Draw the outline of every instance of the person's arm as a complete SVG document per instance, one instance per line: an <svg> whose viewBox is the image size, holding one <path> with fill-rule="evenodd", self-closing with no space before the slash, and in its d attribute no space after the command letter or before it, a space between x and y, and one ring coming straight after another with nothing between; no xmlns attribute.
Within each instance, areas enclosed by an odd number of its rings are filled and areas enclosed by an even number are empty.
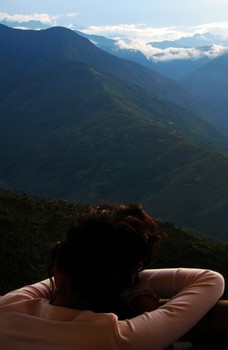
<svg viewBox="0 0 228 350"><path fill-rule="evenodd" d="M26 300L40 298L50 299L52 288L52 284L49 278L40 282L30 285L25 286L21 288L10 292L0 297L0 306L6 305L12 303L21 301Z"/></svg>
<svg viewBox="0 0 228 350"><path fill-rule="evenodd" d="M138 295L151 292L152 295L157 295L162 298L170 298L168 302L156 309L120 323L120 332L131 348L132 349L156 350L165 348L177 340L195 325L215 304L222 295L224 288L224 279L219 273L212 271L196 269L164 269L160 270L146 270L141 273L138 285L132 289L132 294L128 291L129 298L132 300Z"/></svg>

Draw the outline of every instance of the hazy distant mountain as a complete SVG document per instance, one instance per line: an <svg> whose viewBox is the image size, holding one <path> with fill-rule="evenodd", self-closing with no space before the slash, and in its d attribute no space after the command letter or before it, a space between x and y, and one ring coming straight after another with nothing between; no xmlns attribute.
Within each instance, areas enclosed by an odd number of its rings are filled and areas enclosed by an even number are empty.
<svg viewBox="0 0 228 350"><path fill-rule="evenodd" d="M161 48L163 49L171 47L186 48L190 48L195 47L193 48L200 47L198 48L207 46L208 48L214 44L221 45L228 45L228 41L224 40L209 33L201 34L197 33L192 36L183 37L179 39L171 41L166 41L168 40L156 42L150 42L149 44L154 47Z"/></svg>
<svg viewBox="0 0 228 350"><path fill-rule="evenodd" d="M224 46L228 43L220 39L209 33L203 34L205 35L198 34L188 37L184 37L174 41L148 42L150 43L146 44L162 50L157 56L155 60L147 58L142 52L138 50L125 49L118 47L118 40L109 39L102 36L92 35L86 34L81 31L77 31L77 33L91 40L96 46L105 51L118 57L130 60L139 63L156 71L161 74L176 80L180 80L186 75L201 67L213 59L213 55L208 53L212 50L212 45L216 44ZM198 52L198 57L189 55L189 58L185 57L172 58L167 60L163 59L159 59L159 54L162 58L162 51L170 48L175 48L179 49L184 48L197 48Z"/></svg>
<svg viewBox="0 0 228 350"><path fill-rule="evenodd" d="M187 75L193 72L202 67L207 63L211 61L208 57L204 57L197 60L191 59L175 59L167 61L162 61L154 62L152 68L159 73L170 78L175 80L180 81Z"/></svg>
<svg viewBox="0 0 228 350"><path fill-rule="evenodd" d="M93 42L97 47L111 54L121 58L133 61L150 68L161 74L176 80L180 80L186 75L201 67L206 63L212 60L214 56L212 48L214 44L224 46L228 46L228 41L224 41L219 37L215 36L210 33L200 34L197 33L192 36L184 37L174 41L148 42L150 43L146 44L162 50L153 58L147 58L144 53L139 50L128 49L120 47L117 40L111 39L96 35L91 35L83 33L83 28L79 28L75 31L82 36L87 38ZM48 26L39 21L17 22L12 22L5 18L1 23L10 27L17 28L37 30L38 29L47 29ZM166 55L165 50L174 48L181 50L184 48L196 48L198 51L198 57L194 54L189 53L189 57L183 57L177 54L177 57L171 53L171 59L163 59L163 56Z"/></svg>
<svg viewBox="0 0 228 350"><path fill-rule="evenodd" d="M0 26L1 53L0 58L1 71L0 116L0 161L1 167L0 178L12 188L51 197L69 199L84 203L110 202L141 202L155 215L183 226L190 226L212 235L216 233L217 237L226 237L228 200L227 201L228 142L226 137L195 112L200 106L184 92L180 85L136 63L120 59L99 49L88 40L70 30L58 27L42 31L22 31ZM189 109L194 105L194 113Z"/></svg>
<svg viewBox="0 0 228 350"><path fill-rule="evenodd" d="M211 120L219 126L222 130L228 134L228 54L224 54L192 73L188 75L182 80L184 84L193 94L198 96L205 101L206 105L207 105L211 115Z"/></svg>
<svg viewBox="0 0 228 350"><path fill-rule="evenodd" d="M120 58L129 60L140 64L153 69L156 70L156 66L153 61L148 60L144 54L142 52L138 50L124 49L119 47L118 45L118 41L113 39L110 39L103 36L93 35L83 33L83 31L76 31L76 33L90 40L94 45L103 50L107 52Z"/></svg>
<svg viewBox="0 0 228 350"><path fill-rule="evenodd" d="M147 44L151 46L162 50L158 55L155 68L154 69L160 73L177 80L179 80L183 78L187 75L197 70L202 67L207 63L212 61L217 55L217 53L214 53L214 45L219 45L223 47L223 51L227 50L226 46L228 46L228 41L225 41L220 38L213 35L209 33L203 34L194 34L193 36L185 37L179 39L174 41L169 41L151 42ZM161 58L166 55L166 52L170 52L170 59ZM182 49L189 49L190 51L185 51ZM176 53L177 59L174 58ZM180 54L178 54L178 50L180 50ZM175 53L175 48L177 50ZM222 55L222 52L219 54Z"/></svg>

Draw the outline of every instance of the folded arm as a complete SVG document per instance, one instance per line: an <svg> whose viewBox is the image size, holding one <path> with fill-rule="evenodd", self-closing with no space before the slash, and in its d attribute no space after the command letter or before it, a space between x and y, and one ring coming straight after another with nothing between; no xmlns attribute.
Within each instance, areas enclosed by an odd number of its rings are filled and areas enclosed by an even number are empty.
<svg viewBox="0 0 228 350"><path fill-rule="evenodd" d="M151 349L152 344L154 350L163 349L177 340L194 326L216 303L223 293L224 287L224 280L222 276L214 271L210 271L197 269L164 269L160 270L146 270L141 273L141 279L138 285L128 291L124 297L133 300L144 293L151 294L154 299L154 294L159 298L170 298L167 303L150 312L146 312L136 317L121 323L120 328L121 333L125 340L131 342L132 349Z"/></svg>

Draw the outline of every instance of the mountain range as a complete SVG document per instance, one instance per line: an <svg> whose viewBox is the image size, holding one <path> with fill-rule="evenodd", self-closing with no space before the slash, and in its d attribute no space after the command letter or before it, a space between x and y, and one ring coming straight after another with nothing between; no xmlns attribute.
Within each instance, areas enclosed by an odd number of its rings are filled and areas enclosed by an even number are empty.
<svg viewBox="0 0 228 350"><path fill-rule="evenodd" d="M120 58L132 61L149 68L158 73L183 83L190 93L196 96L201 102L206 110L207 117L223 132L228 134L227 96L228 86L228 79L226 78L228 69L228 41L222 37L206 33L203 34L197 33L171 41L166 40L158 42L148 42L146 46L159 49L159 52L150 57L146 57L145 53L136 48L132 49L126 45L122 47L117 39L112 39L96 35L86 34L81 27L80 31L76 29L76 33L88 39L95 45L106 52ZM9 21L6 17L1 23L11 27L38 30L47 29L48 25L38 21L20 22L15 22Z"/></svg>
<svg viewBox="0 0 228 350"><path fill-rule="evenodd" d="M156 61L148 59L141 51L123 48L118 47L118 41L95 35L89 35L79 31L77 33L91 40L96 46L109 53L121 58L133 61L150 68L158 73L183 83L190 93L199 98L207 110L207 114L210 120L217 125L219 129L228 134L228 101L227 97L228 89L228 81L227 77L228 65L228 55L227 50L228 42L216 37L209 33L203 35L197 34L190 37L184 37L174 41L151 42L146 45L161 49ZM170 51L174 57L175 57L175 48L177 48L176 56L178 56L179 50L189 49L188 56L180 57L170 59L161 59L161 57L166 55ZM220 54L213 53L213 49L214 45L218 45L224 48ZM196 50L197 54L193 51Z"/></svg>
<svg viewBox="0 0 228 350"><path fill-rule="evenodd" d="M166 40L158 42L148 42L145 46L159 49L159 52L148 57L147 58L146 54L138 49L132 49L126 45L124 47L120 45L118 39L112 39L97 35L87 34L80 30L76 31L76 32L92 41L96 46L105 51L118 57L133 61L141 64L154 70L163 75L176 80L180 80L187 75L211 61L225 52L227 52L228 43L227 41L223 41L209 33L203 35L199 34L195 34L192 36L180 38L181 39L170 41ZM220 53L213 53L213 49L214 45L219 45L221 49Z"/></svg>
<svg viewBox="0 0 228 350"><path fill-rule="evenodd" d="M137 63L116 57L98 48L89 40L66 28L56 27L41 31L12 29L0 24L0 40L1 44L0 63L0 175L2 187L23 191L55 198L72 199L81 203L114 202L141 202L152 214L182 226L189 226L220 239L227 240L228 178L228 139L207 118L207 112L200 102L186 91L181 84Z"/></svg>
<svg viewBox="0 0 228 350"><path fill-rule="evenodd" d="M174 40L155 41L146 43L147 53L143 50L143 46L139 46L139 49L135 44L132 49L130 43L131 40L123 37L121 41L126 44L123 46L118 39L109 38L93 34L86 34L86 28L82 28L74 25L76 33L89 39L98 47L103 50L118 57L134 61L151 68L158 72L171 78L178 80L183 78L187 74L202 66L206 63L228 51L228 40L210 33L197 33ZM48 25L41 22L32 20L27 22L13 22L6 18L0 22L0 23L13 28L39 30L48 28ZM149 54L148 51L150 47L159 49L159 51Z"/></svg>
<svg viewBox="0 0 228 350"><path fill-rule="evenodd" d="M210 115L212 121L218 125L221 130L228 134L228 70L228 53L220 56L196 70L190 74L186 75L182 80L182 82L187 89L192 93L200 98L207 105L208 109L208 115Z"/></svg>
<svg viewBox="0 0 228 350"><path fill-rule="evenodd" d="M207 108L207 114L212 122L216 124L224 133L228 134L228 101L227 97L228 89L228 81L227 77L228 67L228 55L227 50L228 42L216 37L209 33L203 35L197 34L190 37L184 37L177 40L171 41L151 42L146 45L161 49L156 61L148 59L141 51L123 48L118 47L118 41L95 35L89 35L79 31L77 33L89 39L98 47L105 51L118 57L130 60L141 64L152 69L160 74L181 82L188 88L191 93L199 98ZM188 56L169 59L159 59L170 51L175 58L175 48L182 50L186 49L190 49ZM215 44L225 48L219 55L213 53L213 48ZM196 50L198 54L192 54ZM179 51L177 49L176 57ZM174 48L174 54L172 51Z"/></svg>

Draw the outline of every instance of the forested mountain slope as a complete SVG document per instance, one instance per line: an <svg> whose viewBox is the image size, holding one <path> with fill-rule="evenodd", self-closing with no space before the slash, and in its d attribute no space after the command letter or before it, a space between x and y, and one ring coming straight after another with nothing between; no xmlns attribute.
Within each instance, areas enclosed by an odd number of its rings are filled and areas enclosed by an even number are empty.
<svg viewBox="0 0 228 350"><path fill-rule="evenodd" d="M183 78L182 81L185 87L189 89L190 92L199 97L203 100L208 107L209 113L212 122L217 125L227 134L228 134L228 68L228 54L225 54L216 58L212 61Z"/></svg>
<svg viewBox="0 0 228 350"><path fill-rule="evenodd" d="M227 222L226 215L228 207L228 174L227 138L196 112L198 104L194 105L195 113L189 109L192 99L183 91L179 85L138 64L119 59L100 50L87 40L64 28L54 28L38 32L14 30L1 25L0 30L1 46L3 50L0 58L3 63L1 72L0 129L0 177L3 183L11 188L54 198L72 199L80 203L111 202L141 202L156 215L180 225L193 227L218 238L227 239ZM180 105L186 102L186 108Z"/></svg>

